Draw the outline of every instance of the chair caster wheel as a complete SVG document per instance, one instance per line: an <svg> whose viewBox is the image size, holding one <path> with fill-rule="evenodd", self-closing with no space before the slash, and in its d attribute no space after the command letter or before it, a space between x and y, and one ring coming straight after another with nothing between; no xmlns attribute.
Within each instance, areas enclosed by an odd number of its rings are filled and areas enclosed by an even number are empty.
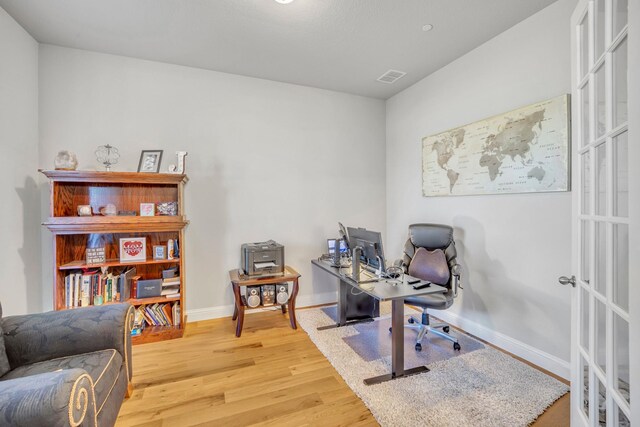
<svg viewBox="0 0 640 427"><path fill-rule="evenodd" d="M389 333L392 333L392 327L389 327Z"/></svg>
<svg viewBox="0 0 640 427"><path fill-rule="evenodd" d="M449 333L450 329L450 327L449 326L445 326L444 328L443 326L443 332L448 333Z"/></svg>
<svg viewBox="0 0 640 427"><path fill-rule="evenodd" d="M453 344L454 351L455 350L460 351L461 349L461 348L460 344L456 342L456 343Z"/></svg>
<svg viewBox="0 0 640 427"><path fill-rule="evenodd" d="M408 320L408 323L412 324L414 323L414 319L410 317Z"/></svg>
<svg viewBox="0 0 640 427"><path fill-rule="evenodd" d="M421 343L416 343L415 346L415 350L417 351L421 351L422 349Z"/></svg>

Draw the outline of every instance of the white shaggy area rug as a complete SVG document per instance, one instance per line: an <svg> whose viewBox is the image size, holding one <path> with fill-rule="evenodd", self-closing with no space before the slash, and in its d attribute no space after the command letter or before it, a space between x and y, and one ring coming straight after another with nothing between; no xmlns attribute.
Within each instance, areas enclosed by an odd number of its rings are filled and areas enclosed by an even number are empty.
<svg viewBox="0 0 640 427"><path fill-rule="evenodd" d="M499 351L487 346L468 353L452 353L451 357L426 365L432 371L369 386L363 384L364 379L390 372L390 354L369 361L362 357L347 344L344 339L358 333L358 325L318 331L316 327L335 323L327 314L327 309L317 308L297 311L298 322L351 388L362 400L382 426L434 426L439 427L454 426L458 427L467 426L528 426L549 406L568 391L568 386L545 374ZM405 368L414 367L407 363L409 352L415 352L413 348L405 345ZM384 315L377 322L390 322L389 314ZM381 309L382 313L389 311L385 303ZM452 330L453 334L461 335L460 331ZM409 313L410 308L405 307L405 314ZM406 330L407 335L415 331Z"/></svg>

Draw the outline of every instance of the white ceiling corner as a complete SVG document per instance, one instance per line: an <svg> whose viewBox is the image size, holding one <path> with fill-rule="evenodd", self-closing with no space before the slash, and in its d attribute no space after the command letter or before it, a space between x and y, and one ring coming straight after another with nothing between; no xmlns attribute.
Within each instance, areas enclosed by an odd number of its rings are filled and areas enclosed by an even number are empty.
<svg viewBox="0 0 640 427"><path fill-rule="evenodd" d="M545 7L556 0L298 0L286 5L268 0L0 0L0 5L39 42L81 49L201 68L385 99L397 93ZM390 69L404 71L406 75L392 84L378 83L377 78ZM424 24L434 24L430 32L421 31Z"/></svg>

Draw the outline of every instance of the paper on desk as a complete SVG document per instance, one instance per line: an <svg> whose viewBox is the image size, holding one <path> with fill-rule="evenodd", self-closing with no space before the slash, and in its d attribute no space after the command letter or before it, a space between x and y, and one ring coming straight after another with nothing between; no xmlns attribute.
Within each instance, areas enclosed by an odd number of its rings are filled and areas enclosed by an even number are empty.
<svg viewBox="0 0 640 427"><path fill-rule="evenodd" d="M254 267L259 269L271 267L275 267L277 265L273 262L259 262L254 264Z"/></svg>

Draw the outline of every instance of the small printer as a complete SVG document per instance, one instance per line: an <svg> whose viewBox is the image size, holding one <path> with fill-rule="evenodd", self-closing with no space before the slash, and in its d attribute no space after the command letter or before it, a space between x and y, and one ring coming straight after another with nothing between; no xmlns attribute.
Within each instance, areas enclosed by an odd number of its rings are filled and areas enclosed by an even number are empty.
<svg viewBox="0 0 640 427"><path fill-rule="evenodd" d="M284 275L284 246L272 240L263 242L249 243L242 244L241 249L241 267L246 275L250 277L264 277Z"/></svg>

